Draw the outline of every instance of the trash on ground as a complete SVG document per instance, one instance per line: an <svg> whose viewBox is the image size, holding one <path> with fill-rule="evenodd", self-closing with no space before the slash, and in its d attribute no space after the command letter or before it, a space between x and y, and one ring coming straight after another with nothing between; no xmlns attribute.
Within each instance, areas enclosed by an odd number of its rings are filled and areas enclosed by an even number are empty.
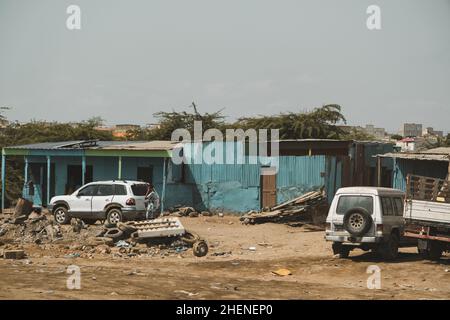
<svg viewBox="0 0 450 320"><path fill-rule="evenodd" d="M292 273L289 269L281 268L279 269L271 272L274 274L280 276L285 276L292 275Z"/></svg>
<svg viewBox="0 0 450 320"><path fill-rule="evenodd" d="M253 210L244 215L240 219L243 224L252 224L270 222L287 222L300 219L310 219L314 220L314 215L317 209L327 206L327 200L326 195L323 189L315 191L312 191L273 207L265 211L258 213Z"/></svg>
<svg viewBox="0 0 450 320"><path fill-rule="evenodd" d="M24 250L4 250L3 253L3 258L6 259L22 259L26 257Z"/></svg>

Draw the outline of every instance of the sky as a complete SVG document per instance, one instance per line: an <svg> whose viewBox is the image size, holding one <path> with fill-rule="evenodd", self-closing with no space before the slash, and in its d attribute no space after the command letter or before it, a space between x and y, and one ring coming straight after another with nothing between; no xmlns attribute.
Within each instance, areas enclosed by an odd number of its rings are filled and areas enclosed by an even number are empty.
<svg viewBox="0 0 450 320"><path fill-rule="evenodd" d="M188 0L123 1L119 0L0 0L0 106L11 107L5 114L11 120L81 121L99 115L109 124L128 123L144 124L155 122L154 112L190 110L189 106L194 100L201 112L213 112L221 109L231 122L239 117L305 111L329 103L341 105L349 125L373 124L396 133L403 122L418 122L438 130L450 131L450 0L370 0ZM81 30L70 30L66 27L67 7L74 4L81 8ZM377 4L381 10L381 30L369 30L366 25L368 5Z"/></svg>

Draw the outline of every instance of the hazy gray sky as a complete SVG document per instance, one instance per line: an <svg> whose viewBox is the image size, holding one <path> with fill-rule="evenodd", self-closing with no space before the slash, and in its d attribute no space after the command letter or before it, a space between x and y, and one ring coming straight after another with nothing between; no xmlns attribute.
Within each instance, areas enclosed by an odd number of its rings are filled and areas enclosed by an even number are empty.
<svg viewBox="0 0 450 320"><path fill-rule="evenodd" d="M446 131L450 129L450 0L399 0L393 1L367 0L188 0L115 1L109 0L0 0L0 106L12 106L6 115L12 120L26 121L31 119L44 120L77 121L100 115L110 123L150 123L154 121L152 114L160 110L183 110L194 100L202 111L215 111L222 108L229 119L245 116L303 110L329 103L340 104L350 124L372 124L396 131L402 122L419 122ZM369 31L366 27L366 9L371 3L381 6L382 31ZM66 29L66 9L71 3L81 6L81 30Z"/></svg>

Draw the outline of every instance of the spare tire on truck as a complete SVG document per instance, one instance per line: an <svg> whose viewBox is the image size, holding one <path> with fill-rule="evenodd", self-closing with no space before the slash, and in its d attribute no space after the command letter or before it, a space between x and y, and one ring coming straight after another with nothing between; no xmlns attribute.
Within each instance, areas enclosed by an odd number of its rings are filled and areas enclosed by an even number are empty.
<svg viewBox="0 0 450 320"><path fill-rule="evenodd" d="M363 236L368 232L371 227L373 223L373 219L369 213L366 209L361 207L356 207L358 208L353 208L347 211L344 215L343 222L343 226L345 230L349 232L352 236L359 237Z"/></svg>

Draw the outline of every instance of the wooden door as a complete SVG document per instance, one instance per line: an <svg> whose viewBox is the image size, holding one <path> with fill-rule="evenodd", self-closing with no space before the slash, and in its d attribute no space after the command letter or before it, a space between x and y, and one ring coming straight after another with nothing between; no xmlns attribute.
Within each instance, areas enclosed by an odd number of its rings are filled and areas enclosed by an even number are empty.
<svg viewBox="0 0 450 320"><path fill-rule="evenodd" d="M261 202L262 208L271 207L275 206L277 201L276 196L277 196L276 189L276 173L272 172L265 171L265 174L261 173L261 194L262 192Z"/></svg>

